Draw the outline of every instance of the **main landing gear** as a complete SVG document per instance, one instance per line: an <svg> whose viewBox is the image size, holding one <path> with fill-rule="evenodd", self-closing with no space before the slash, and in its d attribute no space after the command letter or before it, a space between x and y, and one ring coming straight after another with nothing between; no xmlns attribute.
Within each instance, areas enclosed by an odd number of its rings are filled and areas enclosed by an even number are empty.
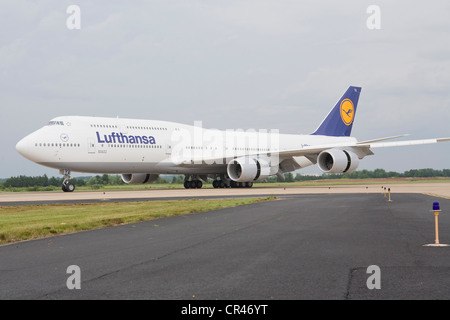
<svg viewBox="0 0 450 320"><path fill-rule="evenodd" d="M192 188L190 189L202 188L203 184L201 180L195 180L187 181L188 180L184 181L184 187L187 189Z"/></svg>
<svg viewBox="0 0 450 320"><path fill-rule="evenodd" d="M71 177L70 176L70 170L65 170L63 171L64 177L62 188L62 190L65 192L72 192L75 190L75 186L74 184L70 182Z"/></svg>
<svg viewBox="0 0 450 320"><path fill-rule="evenodd" d="M185 176L184 187L187 189L198 189L202 188L203 184L203 182L196 176L191 176L187 175ZM205 178L206 180L206 177Z"/></svg>
<svg viewBox="0 0 450 320"><path fill-rule="evenodd" d="M220 174L222 175L216 175L214 180L212 184L214 188L250 188L253 186L253 182L236 182L232 180L226 175ZM187 175L186 174L184 182L184 187L187 189L198 189L203 187L203 183L200 178L205 181L207 180L207 176Z"/></svg>
<svg viewBox="0 0 450 320"><path fill-rule="evenodd" d="M218 180L214 180L213 183L213 187L216 188L250 188L253 186L253 182L240 182L230 181Z"/></svg>

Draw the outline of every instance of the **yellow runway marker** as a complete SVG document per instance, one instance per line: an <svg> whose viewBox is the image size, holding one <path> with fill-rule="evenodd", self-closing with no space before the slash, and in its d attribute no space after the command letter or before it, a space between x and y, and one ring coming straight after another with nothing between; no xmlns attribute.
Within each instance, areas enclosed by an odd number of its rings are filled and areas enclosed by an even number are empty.
<svg viewBox="0 0 450 320"><path fill-rule="evenodd" d="M440 195L436 194L428 193L423 193L421 194L427 195L433 197L437 197L446 199L450 199L450 197Z"/></svg>

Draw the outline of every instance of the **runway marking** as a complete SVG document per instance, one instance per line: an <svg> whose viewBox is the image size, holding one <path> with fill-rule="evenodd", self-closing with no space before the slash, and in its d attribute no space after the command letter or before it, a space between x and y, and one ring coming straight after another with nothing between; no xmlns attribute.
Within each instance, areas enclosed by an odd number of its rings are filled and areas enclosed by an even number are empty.
<svg viewBox="0 0 450 320"><path fill-rule="evenodd" d="M433 197L437 197L446 199L450 199L450 197L446 196L438 195L439 194L427 193L422 193L422 194Z"/></svg>

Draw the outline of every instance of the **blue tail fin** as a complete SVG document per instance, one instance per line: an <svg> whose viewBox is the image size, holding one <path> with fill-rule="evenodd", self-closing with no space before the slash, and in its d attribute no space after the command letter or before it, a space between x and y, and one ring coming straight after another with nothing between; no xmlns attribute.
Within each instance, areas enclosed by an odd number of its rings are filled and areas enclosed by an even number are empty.
<svg viewBox="0 0 450 320"><path fill-rule="evenodd" d="M350 86L331 111L312 135L341 136L350 136L352 127L354 121L358 100L362 88L358 87Z"/></svg>

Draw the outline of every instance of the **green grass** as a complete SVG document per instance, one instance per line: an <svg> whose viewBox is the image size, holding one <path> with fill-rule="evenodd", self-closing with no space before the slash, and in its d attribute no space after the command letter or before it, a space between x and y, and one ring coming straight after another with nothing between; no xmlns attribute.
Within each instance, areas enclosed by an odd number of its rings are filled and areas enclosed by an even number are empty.
<svg viewBox="0 0 450 320"><path fill-rule="evenodd" d="M70 205L42 205L10 206L0 207L0 244L2 244L63 234L108 227L169 217L226 208L275 199L274 197L261 198L224 199L214 200L201 200L153 201L125 203L78 204Z"/></svg>

